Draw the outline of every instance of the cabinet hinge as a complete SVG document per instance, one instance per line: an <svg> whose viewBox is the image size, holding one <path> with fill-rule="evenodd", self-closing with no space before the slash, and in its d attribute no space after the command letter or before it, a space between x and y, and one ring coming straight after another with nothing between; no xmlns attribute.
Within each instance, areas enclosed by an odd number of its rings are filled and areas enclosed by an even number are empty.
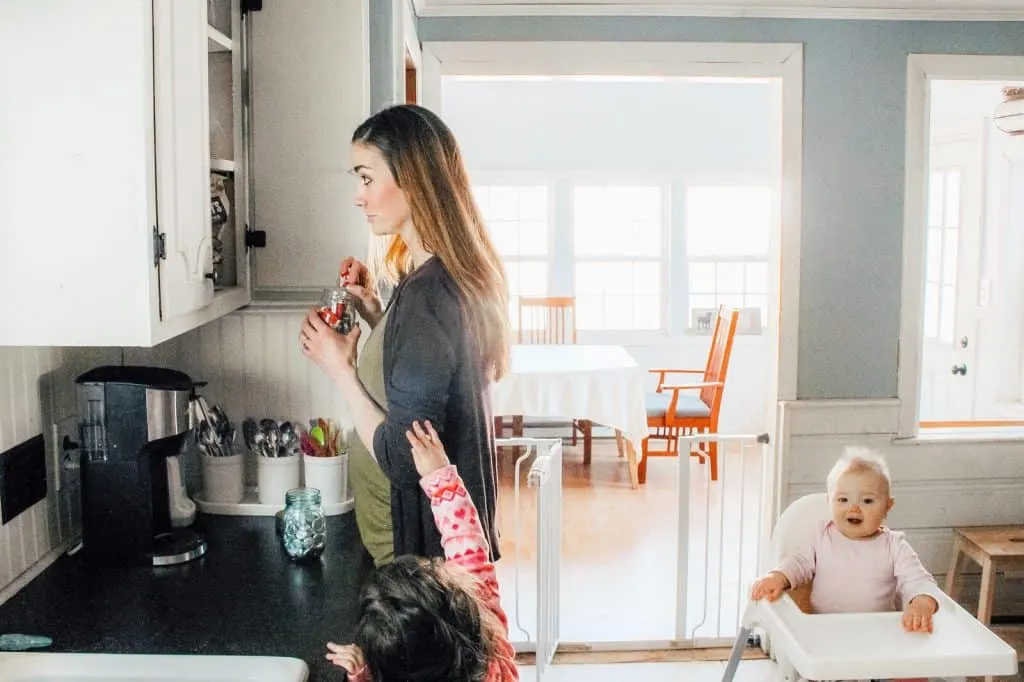
<svg viewBox="0 0 1024 682"><path fill-rule="evenodd" d="M165 234L158 231L157 227L153 226L153 261L154 267L158 266L160 260L166 260L166 245Z"/></svg>

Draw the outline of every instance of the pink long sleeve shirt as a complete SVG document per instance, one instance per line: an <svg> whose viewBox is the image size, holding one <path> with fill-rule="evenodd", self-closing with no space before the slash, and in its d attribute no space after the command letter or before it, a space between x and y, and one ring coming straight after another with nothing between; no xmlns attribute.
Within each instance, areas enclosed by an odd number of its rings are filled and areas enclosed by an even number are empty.
<svg viewBox="0 0 1024 682"><path fill-rule="evenodd" d="M894 531L883 527L877 535L869 539L853 540L843 535L833 522L828 521L805 549L785 559L776 570L785 575L793 588L813 580L810 600L815 613L877 612L899 610L917 595L936 596L938 589L933 577L924 567L902 532Z"/></svg>

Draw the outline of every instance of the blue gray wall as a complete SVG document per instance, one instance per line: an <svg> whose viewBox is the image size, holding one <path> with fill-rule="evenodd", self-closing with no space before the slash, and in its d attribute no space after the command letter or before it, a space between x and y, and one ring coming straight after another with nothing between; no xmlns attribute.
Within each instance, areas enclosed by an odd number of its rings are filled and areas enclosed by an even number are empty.
<svg viewBox="0 0 1024 682"><path fill-rule="evenodd" d="M372 113L398 101L399 93L394 92L393 75L399 51L395 43L393 27L397 20L395 14L392 0L370 0L369 30L371 107Z"/></svg>
<svg viewBox="0 0 1024 682"><path fill-rule="evenodd" d="M710 19L671 17L488 17L484 18L420 18L418 25L420 41L543 40L745 42L798 42L804 44L804 175L798 385L800 399L896 397L900 305L907 53L1004 54L1024 55L1024 23Z"/></svg>

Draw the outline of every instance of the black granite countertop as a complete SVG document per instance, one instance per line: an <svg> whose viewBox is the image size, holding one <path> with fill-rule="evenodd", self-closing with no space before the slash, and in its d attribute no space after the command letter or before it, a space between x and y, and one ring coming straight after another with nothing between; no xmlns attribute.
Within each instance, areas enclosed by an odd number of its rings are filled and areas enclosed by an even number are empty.
<svg viewBox="0 0 1024 682"><path fill-rule="evenodd" d="M0 632L48 635L54 639L51 651L153 654L236 654L298 657L308 663L311 681L345 680L344 672L324 660L326 640L347 641L355 624L358 592L373 566L358 537L353 513L329 518L326 551L317 563L295 563L289 560L276 534L274 517L199 516L194 527L208 540L206 556L179 566L155 568L112 568L89 564L81 555L63 556L0 607Z"/></svg>

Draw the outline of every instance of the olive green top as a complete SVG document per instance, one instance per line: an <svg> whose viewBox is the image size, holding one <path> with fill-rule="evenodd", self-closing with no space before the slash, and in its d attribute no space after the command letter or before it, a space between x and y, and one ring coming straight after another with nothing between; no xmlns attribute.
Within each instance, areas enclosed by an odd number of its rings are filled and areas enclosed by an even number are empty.
<svg viewBox="0 0 1024 682"><path fill-rule="evenodd" d="M390 484L384 473L357 434L349 443L349 474L354 493L356 519L361 539L378 567L394 561L394 547ZM387 313L386 311L368 337L358 358L357 375L369 396L382 410L387 411L383 367L383 355L384 333Z"/></svg>

